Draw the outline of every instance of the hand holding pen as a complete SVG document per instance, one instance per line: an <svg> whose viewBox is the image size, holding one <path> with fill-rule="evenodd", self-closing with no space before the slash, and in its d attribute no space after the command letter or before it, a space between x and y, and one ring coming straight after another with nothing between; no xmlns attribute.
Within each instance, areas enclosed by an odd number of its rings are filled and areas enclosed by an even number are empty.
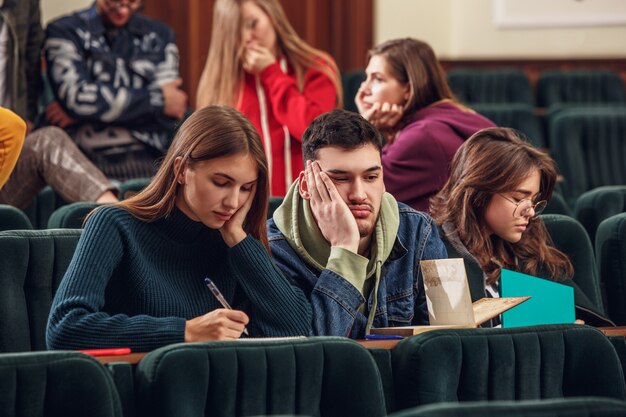
<svg viewBox="0 0 626 417"><path fill-rule="evenodd" d="M229 340L238 339L245 330L245 325L250 321L245 312L231 309L225 307L217 309L205 314L186 321L184 339L185 342L194 342L214 340Z"/></svg>
<svg viewBox="0 0 626 417"><path fill-rule="evenodd" d="M210 278L206 277L205 282L207 286L212 293L220 303L225 309L232 310L232 308L228 302L226 300L221 292L213 282ZM249 334L246 328L244 327L243 333L248 336L249 336Z"/></svg>

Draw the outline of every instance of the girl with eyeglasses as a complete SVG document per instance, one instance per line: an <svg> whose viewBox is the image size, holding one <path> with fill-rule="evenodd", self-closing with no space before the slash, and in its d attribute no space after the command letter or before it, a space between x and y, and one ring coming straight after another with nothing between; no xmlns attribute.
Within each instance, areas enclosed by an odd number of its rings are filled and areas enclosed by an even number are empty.
<svg viewBox="0 0 626 417"><path fill-rule="evenodd" d="M464 258L472 299L499 296L498 284L501 268L512 270L557 281L574 287L575 303L595 313L595 306L571 279L574 271L569 258L554 246L542 220L538 217L545 208L552 195L557 177L556 166L552 158L521 138L515 130L506 128L490 128L481 130L469 138L459 149L452 161L450 177L440 192L431 199L430 210L438 225L450 258Z"/></svg>

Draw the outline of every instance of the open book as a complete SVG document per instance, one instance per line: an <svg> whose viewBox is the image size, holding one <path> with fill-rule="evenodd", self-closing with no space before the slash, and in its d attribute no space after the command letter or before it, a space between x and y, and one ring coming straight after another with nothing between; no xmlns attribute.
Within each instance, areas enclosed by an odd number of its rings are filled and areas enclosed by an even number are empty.
<svg viewBox="0 0 626 417"><path fill-rule="evenodd" d="M436 260L421 261L421 266L424 283L430 322L429 326L417 326L374 328L370 330L372 334L393 334L406 336L441 328L476 327L529 299L530 296L498 298L484 298L472 303L463 259L440 259Z"/></svg>

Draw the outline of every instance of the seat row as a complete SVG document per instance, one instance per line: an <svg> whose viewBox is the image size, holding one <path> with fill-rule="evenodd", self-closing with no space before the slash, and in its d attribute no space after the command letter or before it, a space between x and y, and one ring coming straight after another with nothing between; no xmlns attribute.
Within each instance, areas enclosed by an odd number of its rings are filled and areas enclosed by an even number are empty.
<svg viewBox="0 0 626 417"><path fill-rule="evenodd" d="M511 329L456 329L432 331L402 340L392 349L368 349L349 339L333 337L262 339L170 345L148 353L136 366L123 362L110 363L105 366L85 354L67 351L0 354L0 414L7 415L119 416L124 417L290 415L333 417L338 416L380 417L388 415L407 416L499 415L507 410L517 416L616 416L626 414L626 391L619 355L607 338L596 329L573 325L554 325Z"/></svg>
<svg viewBox="0 0 626 417"><path fill-rule="evenodd" d="M520 104L532 107L547 108L564 104L626 104L626 90L623 80L618 73L608 70L545 71L539 74L535 93L526 74L518 68L502 68L498 69L482 68L459 68L448 71L447 76L450 87L460 101L471 106L478 104ZM364 70L357 70L342 75L345 108L355 111L354 97L364 77Z"/></svg>

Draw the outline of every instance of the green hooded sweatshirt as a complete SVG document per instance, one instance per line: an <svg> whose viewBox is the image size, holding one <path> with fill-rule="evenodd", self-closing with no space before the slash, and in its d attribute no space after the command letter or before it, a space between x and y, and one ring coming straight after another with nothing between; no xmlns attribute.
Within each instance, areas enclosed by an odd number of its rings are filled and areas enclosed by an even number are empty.
<svg viewBox="0 0 626 417"><path fill-rule="evenodd" d="M274 213L273 218L278 228L286 238L289 244L304 261L320 272L324 269L329 269L344 278L360 291L366 301L373 290L372 307L369 313L366 328L366 334L368 334L373 322L377 304L377 298L382 266L390 254L396 239L400 220L397 202L391 194L385 193L381 200L381 206L369 252L369 259L345 249L337 247L331 247L329 243L323 236L315 220L308 201L301 198L299 191L299 181L295 181L289 189L282 204ZM365 305L361 305L358 311L365 312Z"/></svg>

